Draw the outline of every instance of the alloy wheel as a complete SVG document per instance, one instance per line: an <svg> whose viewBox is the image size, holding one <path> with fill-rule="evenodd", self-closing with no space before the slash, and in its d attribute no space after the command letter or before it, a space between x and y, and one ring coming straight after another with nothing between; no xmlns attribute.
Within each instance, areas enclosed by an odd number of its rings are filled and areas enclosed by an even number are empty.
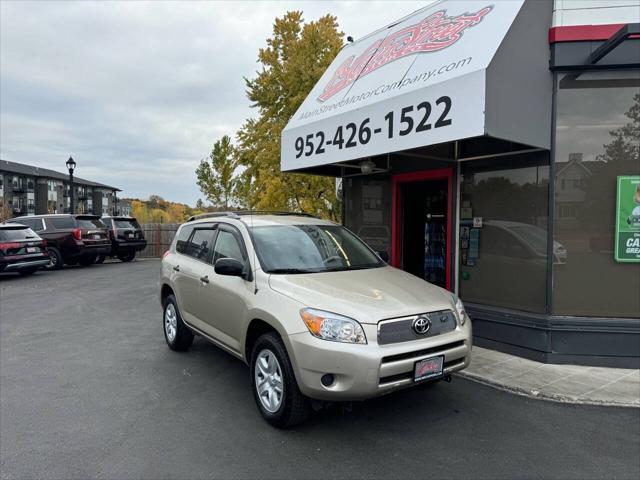
<svg viewBox="0 0 640 480"><path fill-rule="evenodd" d="M254 371L254 376L257 393L263 408L271 413L277 412L281 405L283 400L283 377L281 368L277 358L271 350L265 349L258 354L255 364Z"/></svg>
<svg viewBox="0 0 640 480"><path fill-rule="evenodd" d="M173 303L169 303L165 309L164 322L165 331L167 338L169 342L173 342L175 340L177 331L177 316L176 312L175 307Z"/></svg>

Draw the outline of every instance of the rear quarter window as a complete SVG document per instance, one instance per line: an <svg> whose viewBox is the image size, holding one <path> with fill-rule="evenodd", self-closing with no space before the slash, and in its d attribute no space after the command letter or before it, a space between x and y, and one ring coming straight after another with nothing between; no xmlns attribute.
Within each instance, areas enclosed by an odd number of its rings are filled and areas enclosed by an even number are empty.
<svg viewBox="0 0 640 480"><path fill-rule="evenodd" d="M188 245L189 245L188 241L193 231L193 226L182 226L178 232L176 236L176 251L179 253L186 254L188 249Z"/></svg>
<svg viewBox="0 0 640 480"><path fill-rule="evenodd" d="M70 217L54 217L49 220L55 229L69 229L76 228L76 222L74 218Z"/></svg>

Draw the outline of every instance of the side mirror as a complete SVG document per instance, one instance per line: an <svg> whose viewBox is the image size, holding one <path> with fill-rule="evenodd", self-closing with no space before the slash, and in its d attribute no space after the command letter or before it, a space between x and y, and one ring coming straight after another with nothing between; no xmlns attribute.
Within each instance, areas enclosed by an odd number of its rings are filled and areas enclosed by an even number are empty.
<svg viewBox="0 0 640 480"><path fill-rule="evenodd" d="M214 269L215 273L220 275L231 276L235 276L240 277L246 280L250 280L244 264L241 262L233 258L220 258L215 262Z"/></svg>
<svg viewBox="0 0 640 480"><path fill-rule="evenodd" d="M387 251L380 251L376 252L380 259L384 261L385 263L389 263L390 257L389 259L389 255Z"/></svg>

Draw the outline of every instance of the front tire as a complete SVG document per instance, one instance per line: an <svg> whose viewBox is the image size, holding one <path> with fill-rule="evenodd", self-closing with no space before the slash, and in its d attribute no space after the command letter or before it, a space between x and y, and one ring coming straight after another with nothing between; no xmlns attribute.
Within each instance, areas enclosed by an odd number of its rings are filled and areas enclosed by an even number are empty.
<svg viewBox="0 0 640 480"><path fill-rule="evenodd" d="M264 419L273 426L279 428L288 428L304 422L308 417L310 410L310 400L302 394L297 384L291 363L282 340L276 333L272 332L263 335L258 339L253 347L250 366L253 392L256 403Z"/></svg>
<svg viewBox="0 0 640 480"><path fill-rule="evenodd" d="M174 295L170 295L164 300L163 321L163 327L166 342L170 349L177 351L186 351L192 345L194 338L193 334L183 322Z"/></svg>

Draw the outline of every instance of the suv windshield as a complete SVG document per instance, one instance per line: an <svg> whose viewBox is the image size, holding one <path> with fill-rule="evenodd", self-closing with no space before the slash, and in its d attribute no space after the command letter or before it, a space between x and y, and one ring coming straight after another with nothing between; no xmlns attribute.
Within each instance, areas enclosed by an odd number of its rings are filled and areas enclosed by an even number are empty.
<svg viewBox="0 0 640 480"><path fill-rule="evenodd" d="M0 229L0 241L13 241L33 239L39 239L39 237L34 231L29 228L9 228L7 229Z"/></svg>
<svg viewBox="0 0 640 480"><path fill-rule="evenodd" d="M254 244L264 271L268 273L310 273L375 268L382 267L384 263L359 239L345 228L337 225L275 225L255 227L252 229Z"/></svg>

